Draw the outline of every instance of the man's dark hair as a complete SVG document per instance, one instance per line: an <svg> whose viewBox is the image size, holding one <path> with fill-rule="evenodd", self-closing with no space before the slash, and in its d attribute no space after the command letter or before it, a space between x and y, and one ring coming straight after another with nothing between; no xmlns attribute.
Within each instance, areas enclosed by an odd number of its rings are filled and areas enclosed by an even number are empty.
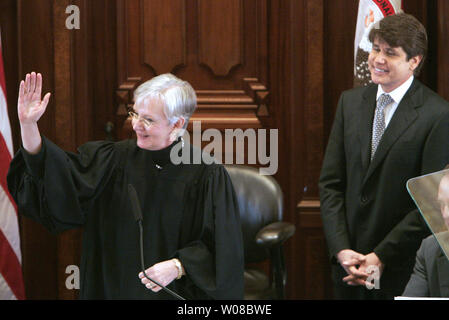
<svg viewBox="0 0 449 320"><path fill-rule="evenodd" d="M414 75L418 76L427 54L427 35L425 27L413 16L409 14L401 13L385 17L375 24L369 34L369 40L373 43L376 38L384 41L393 48L400 47L404 50L407 56L407 61L416 56L422 56L422 60L418 66L414 71Z"/></svg>

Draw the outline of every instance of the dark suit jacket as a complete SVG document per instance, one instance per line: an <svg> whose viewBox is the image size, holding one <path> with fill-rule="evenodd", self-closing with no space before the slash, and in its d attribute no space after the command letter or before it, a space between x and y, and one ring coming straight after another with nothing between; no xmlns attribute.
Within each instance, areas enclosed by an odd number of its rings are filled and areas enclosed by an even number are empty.
<svg viewBox="0 0 449 320"><path fill-rule="evenodd" d="M396 290L395 294L400 295L408 280L414 265L414 258L421 241L429 232L406 189L407 179L443 169L449 162L449 104L431 90L415 79L400 103L384 133L372 162L370 160L372 125L376 103L377 85L353 89L343 92L340 98L324 159L319 184L323 226L330 254L333 258L341 249L351 249L364 254L375 252L386 266L381 279L381 288L390 287Z"/></svg>
<svg viewBox="0 0 449 320"><path fill-rule="evenodd" d="M412 274L403 294L403 296L414 297L449 297L449 261L441 249L433 234L423 241L420 248L417 253L415 266ZM449 234L448 232L445 238L448 238Z"/></svg>

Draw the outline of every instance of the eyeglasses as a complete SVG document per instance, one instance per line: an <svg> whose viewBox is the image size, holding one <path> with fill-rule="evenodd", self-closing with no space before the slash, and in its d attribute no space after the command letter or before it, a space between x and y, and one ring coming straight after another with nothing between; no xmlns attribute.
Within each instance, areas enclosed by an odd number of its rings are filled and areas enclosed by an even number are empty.
<svg viewBox="0 0 449 320"><path fill-rule="evenodd" d="M152 126L154 121L147 119L146 119L142 117L137 113L133 111L128 111L128 115L133 119L138 121L142 121L142 122L147 129L148 129Z"/></svg>

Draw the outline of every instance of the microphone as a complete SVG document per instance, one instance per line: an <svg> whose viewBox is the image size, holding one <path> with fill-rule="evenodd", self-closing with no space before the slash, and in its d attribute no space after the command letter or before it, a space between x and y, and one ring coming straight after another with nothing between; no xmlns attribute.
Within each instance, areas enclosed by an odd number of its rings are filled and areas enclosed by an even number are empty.
<svg viewBox="0 0 449 320"><path fill-rule="evenodd" d="M128 192L131 202L133 214L136 221L137 222L141 223L143 221L143 217L139 203L139 202L136 190L135 189L131 184L128 184Z"/></svg>
<svg viewBox="0 0 449 320"><path fill-rule="evenodd" d="M132 207L135 220L139 223L140 239L140 246L141 266L143 274L146 278L160 287L165 291L174 297L180 300L184 300L186 299L154 280L147 276L145 269L143 249L143 227L142 225L143 217L138 198L137 193L134 187L130 184L128 184L128 192Z"/></svg>

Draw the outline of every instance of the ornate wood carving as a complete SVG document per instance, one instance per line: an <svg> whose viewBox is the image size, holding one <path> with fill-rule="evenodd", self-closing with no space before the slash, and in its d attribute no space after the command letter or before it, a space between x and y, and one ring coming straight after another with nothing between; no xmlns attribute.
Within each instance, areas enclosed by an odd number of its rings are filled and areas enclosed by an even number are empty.
<svg viewBox="0 0 449 320"><path fill-rule="evenodd" d="M125 114L126 106L132 105L132 92L142 82L164 72L171 72L190 82L198 93L198 108L191 120L201 120L204 128L258 128L270 125L269 90L268 84L267 23L267 0L213 0L179 0L173 1L151 0L117 0L117 25L118 69L117 106L116 115L118 122ZM120 131L130 127L127 123L118 125Z"/></svg>
<svg viewBox="0 0 449 320"><path fill-rule="evenodd" d="M249 96L253 99L254 102L257 106L256 115L263 125L267 127L271 127L273 125L269 111L269 92L265 85L260 82L257 78L246 78L242 80L244 80L245 86L245 90Z"/></svg>
<svg viewBox="0 0 449 320"><path fill-rule="evenodd" d="M116 111L116 119L115 123L119 125L118 129L116 133L118 139L126 139L131 137L133 133L131 122L127 120L128 116L127 113L128 109L132 107L133 103L133 92L141 82L141 77L135 77L133 78L129 78L119 86L119 87L116 91L116 96L118 104Z"/></svg>

